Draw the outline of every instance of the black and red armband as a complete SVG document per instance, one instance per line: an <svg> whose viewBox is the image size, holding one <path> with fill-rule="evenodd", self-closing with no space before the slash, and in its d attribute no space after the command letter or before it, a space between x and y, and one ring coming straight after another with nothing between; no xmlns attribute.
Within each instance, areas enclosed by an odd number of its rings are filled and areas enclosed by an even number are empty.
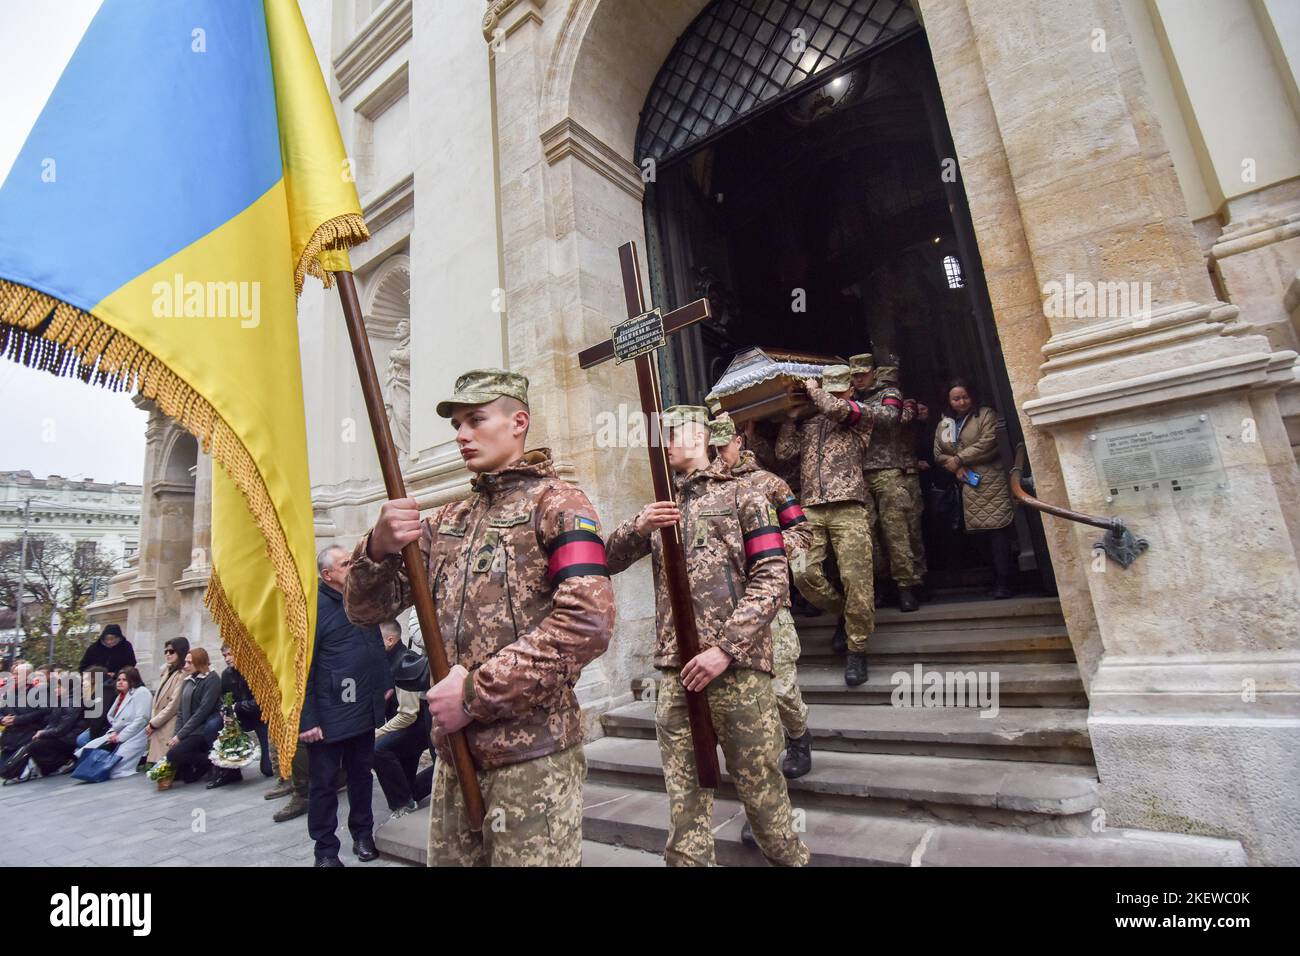
<svg viewBox="0 0 1300 956"><path fill-rule="evenodd" d="M784 555L783 542L779 528L771 525L765 525L743 535L746 560L747 567L765 558Z"/></svg>
<svg viewBox="0 0 1300 956"><path fill-rule="evenodd" d="M560 534L547 545L548 558L547 577L552 587L571 577L594 575L609 577L604 541L593 531L579 529Z"/></svg>
<svg viewBox="0 0 1300 956"><path fill-rule="evenodd" d="M780 527L783 531L807 520L805 515L797 500L792 496L786 499L777 509L777 514Z"/></svg>

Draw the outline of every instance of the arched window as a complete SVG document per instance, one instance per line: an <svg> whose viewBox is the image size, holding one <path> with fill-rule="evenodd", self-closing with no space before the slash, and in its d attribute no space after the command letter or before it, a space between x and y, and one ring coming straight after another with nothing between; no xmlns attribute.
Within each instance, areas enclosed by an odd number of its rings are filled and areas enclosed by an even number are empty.
<svg viewBox="0 0 1300 956"><path fill-rule="evenodd" d="M964 287L964 278L959 260L954 255L946 255L943 260L943 265L949 289L959 289Z"/></svg>
<svg viewBox="0 0 1300 956"><path fill-rule="evenodd" d="M830 78L843 63L904 34L917 24L915 15L906 0L715 0L689 25L658 74L646 102L637 136L637 164L649 157L660 163L708 138L752 111L784 98L785 94L823 77Z"/></svg>

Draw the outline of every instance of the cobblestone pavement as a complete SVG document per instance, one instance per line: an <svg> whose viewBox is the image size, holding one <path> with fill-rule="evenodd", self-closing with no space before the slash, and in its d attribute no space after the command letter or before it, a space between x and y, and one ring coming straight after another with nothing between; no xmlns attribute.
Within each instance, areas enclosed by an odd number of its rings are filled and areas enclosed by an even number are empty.
<svg viewBox="0 0 1300 956"><path fill-rule="evenodd" d="M65 776L35 779L22 784L0 787L0 866L23 865L78 866L311 866L314 846L307 832L307 815L278 824L271 817L289 798L269 801L262 798L273 782L251 768L244 769L244 783L208 790L203 783L178 783L163 793L142 773L123 779L89 785ZM354 859L346 826L347 794L339 793L340 859L348 866L407 866L411 864L386 857L364 864ZM373 805L377 823L386 819L389 814L376 782Z"/></svg>

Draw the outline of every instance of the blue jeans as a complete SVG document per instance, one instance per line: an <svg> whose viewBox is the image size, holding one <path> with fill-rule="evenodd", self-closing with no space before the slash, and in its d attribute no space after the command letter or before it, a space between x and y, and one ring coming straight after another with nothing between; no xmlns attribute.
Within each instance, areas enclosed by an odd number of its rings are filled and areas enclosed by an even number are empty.
<svg viewBox="0 0 1300 956"><path fill-rule="evenodd" d="M83 747L91 740L91 731L88 729L81 732L76 739L76 746L79 748Z"/></svg>

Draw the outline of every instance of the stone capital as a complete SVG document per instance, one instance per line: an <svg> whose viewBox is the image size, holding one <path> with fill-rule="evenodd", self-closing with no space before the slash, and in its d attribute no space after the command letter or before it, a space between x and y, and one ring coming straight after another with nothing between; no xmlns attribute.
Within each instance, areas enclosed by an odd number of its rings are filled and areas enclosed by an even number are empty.
<svg viewBox="0 0 1300 956"><path fill-rule="evenodd" d="M483 36L489 42L493 40L499 27L504 29L504 37L514 32L522 23L530 19L542 23L540 13L547 0L490 0L482 22ZM516 11L516 7L523 8Z"/></svg>

